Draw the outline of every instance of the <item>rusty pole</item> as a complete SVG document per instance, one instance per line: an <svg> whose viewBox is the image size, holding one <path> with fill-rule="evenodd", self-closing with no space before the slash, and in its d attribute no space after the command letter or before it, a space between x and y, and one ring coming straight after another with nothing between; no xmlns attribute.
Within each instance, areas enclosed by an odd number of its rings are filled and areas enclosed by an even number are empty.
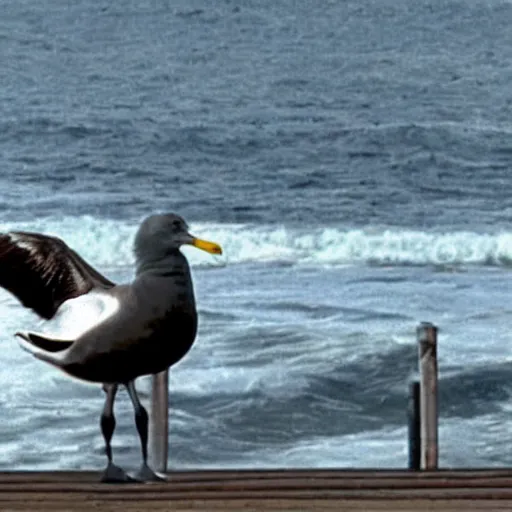
<svg viewBox="0 0 512 512"><path fill-rule="evenodd" d="M417 335L419 354L420 388L421 445L421 468L427 470L433 470L438 468L438 401L437 397L438 379L437 350L437 327L430 323L422 322L417 329Z"/></svg>

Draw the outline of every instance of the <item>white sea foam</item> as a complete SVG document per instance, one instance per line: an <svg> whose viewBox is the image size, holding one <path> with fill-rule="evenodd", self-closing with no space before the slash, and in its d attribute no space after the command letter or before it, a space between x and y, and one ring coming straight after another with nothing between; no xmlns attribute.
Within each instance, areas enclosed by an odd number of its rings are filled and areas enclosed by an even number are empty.
<svg viewBox="0 0 512 512"><path fill-rule="evenodd" d="M380 265L476 265L507 266L512 264L512 232L482 233L467 231L448 231L444 232L412 230L397 228L379 229L370 227L366 229L354 229L342 227L312 228L291 228L282 226L205 223L198 223L191 226L192 233L219 242L224 247L224 257L215 257L187 246L184 250L193 265L218 265L254 262L282 262L294 264L331 265L369 264ZM133 265L132 243L138 223L83 216L42 219L37 221L20 223L5 223L0 226L0 230L29 230L43 232L61 237L73 248L94 265L119 267Z"/></svg>

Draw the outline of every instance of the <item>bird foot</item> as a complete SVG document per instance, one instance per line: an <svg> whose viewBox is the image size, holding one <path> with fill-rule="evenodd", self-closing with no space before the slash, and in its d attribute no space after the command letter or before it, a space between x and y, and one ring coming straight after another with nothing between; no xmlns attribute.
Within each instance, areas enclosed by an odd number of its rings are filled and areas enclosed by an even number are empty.
<svg viewBox="0 0 512 512"><path fill-rule="evenodd" d="M130 476L121 468L109 462L106 468L103 473L100 481L103 483L126 483L135 482L136 480Z"/></svg>
<svg viewBox="0 0 512 512"><path fill-rule="evenodd" d="M154 472L146 463L142 463L142 464L138 471L134 477L137 481L146 482L156 482L167 481L164 475Z"/></svg>

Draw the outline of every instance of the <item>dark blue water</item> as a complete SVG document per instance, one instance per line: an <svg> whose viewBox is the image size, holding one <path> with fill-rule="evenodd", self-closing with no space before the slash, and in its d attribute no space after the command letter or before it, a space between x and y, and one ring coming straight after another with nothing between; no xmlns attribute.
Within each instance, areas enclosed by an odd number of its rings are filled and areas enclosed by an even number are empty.
<svg viewBox="0 0 512 512"><path fill-rule="evenodd" d="M512 5L503 1L401 1L265 2L143 1L120 4L52 1L42 7L29 2L5 2L0 27L2 70L0 140L3 159L3 217L57 214L62 210L74 214L92 213L116 218L133 217L158 209L176 208L194 220L315 223L342 222L352 225L383 224L413 226L506 226L510 219L508 166L512 149L510 124L512 93L509 88Z"/></svg>
<svg viewBox="0 0 512 512"><path fill-rule="evenodd" d="M200 235L222 242L226 257L216 261L190 252L200 309L201 334L192 352L171 374L171 457L174 467L225 466L404 466L406 462L405 417L407 383L416 370L414 331L417 321L432 320L441 326L441 460L444 465L498 465L512 462L505 444L512 423L509 416L511 259L512 64L510 59L512 3L503 0L335 1L134 1L121 3L53 0L43 3L3 1L0 22L0 221L3 229L20 228L56 233L113 279L131 279L131 241L140 217L155 211L178 211ZM59 468L100 467L103 461L97 418L103 400L100 391L69 380L21 352L10 336L20 325L36 321L5 294L0 300L4 354L0 366L3 447L1 468ZM115 449L133 466L139 460L129 404L123 401ZM469 435L461 447L461 428Z"/></svg>

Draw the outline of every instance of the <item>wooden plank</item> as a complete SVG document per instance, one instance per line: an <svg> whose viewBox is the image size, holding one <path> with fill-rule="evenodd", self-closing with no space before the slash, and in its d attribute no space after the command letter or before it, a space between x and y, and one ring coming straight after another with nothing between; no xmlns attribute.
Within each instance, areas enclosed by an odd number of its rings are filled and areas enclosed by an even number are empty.
<svg viewBox="0 0 512 512"><path fill-rule="evenodd" d="M100 501L123 500L142 500L146 502L184 500L248 500L259 501L289 499L304 501L318 499L341 500L386 500L391 501L404 499L443 500L507 500L512 501L512 489L503 488L481 489L454 488L452 489L409 489L405 490L387 489L358 490L316 489L295 489L264 491L245 490L235 491L225 491L221 489L180 491L156 489L148 490L103 491L99 492L93 490L67 491L54 491L50 493L46 491L30 491L23 490L0 492L0 503L21 499L39 502L49 500L56 501L95 500Z"/></svg>
<svg viewBox="0 0 512 512"><path fill-rule="evenodd" d="M73 482L63 481L31 482L8 482L0 481L0 499L2 493L16 492L24 484L26 493L56 492L67 493L79 493L83 492L106 493L111 494L133 492L142 493L148 491L158 493L171 492L175 493L200 492L234 493L250 491L268 493L276 491L287 491L358 490L363 491L382 490L403 491L412 490L419 491L475 488L482 489L512 489L512 477L451 479L444 477L424 479L374 478L342 478L338 479L304 478L299 477L294 479L278 478L268 480L248 478L244 479L202 480L175 481L171 479L165 483L136 483L121 485L110 485L97 482Z"/></svg>
<svg viewBox="0 0 512 512"><path fill-rule="evenodd" d="M448 469L432 471L413 472L405 470L382 470L372 469L366 470L338 469L290 469L268 470L198 470L172 471L167 473L168 481L216 481L258 479L265 480L272 480L276 478L289 479L293 480L298 478L321 479L345 479L349 478L362 479L376 478L381 479L397 479L424 481L431 479L477 479L512 478L512 469L504 468L479 468L477 469L452 470ZM10 482L28 482L32 483L41 482L78 482L95 483L99 481L101 472L87 471L6 471L0 473L0 484Z"/></svg>
<svg viewBox="0 0 512 512"><path fill-rule="evenodd" d="M317 510L385 511L431 510L451 512L467 510L512 510L512 469L495 469L491 470L438 471L432 472L328 470L221 471L173 472L168 474L168 481L159 483L103 484L98 482L99 472L12 472L0 473L0 510L36 510L43 511L84 510L133 511L140 510L208 511Z"/></svg>
<svg viewBox="0 0 512 512"><path fill-rule="evenodd" d="M370 502L366 501L348 500L334 501L317 499L306 502L291 500L268 500L264 502L256 503L252 501L240 500L229 502L220 500L203 502L199 500L191 501L187 500L170 502L120 501L107 503L99 501L75 502L29 502L21 500L9 504L6 509L2 504L2 511L72 511L76 512L89 511L121 512L171 511L175 512L222 511L264 512L274 511L305 512L309 511L330 512L335 511L370 512L385 511L416 512L427 511L432 512L497 511L502 512L512 510L512 501L501 502L487 501L458 501L404 500L391 502L383 501Z"/></svg>

